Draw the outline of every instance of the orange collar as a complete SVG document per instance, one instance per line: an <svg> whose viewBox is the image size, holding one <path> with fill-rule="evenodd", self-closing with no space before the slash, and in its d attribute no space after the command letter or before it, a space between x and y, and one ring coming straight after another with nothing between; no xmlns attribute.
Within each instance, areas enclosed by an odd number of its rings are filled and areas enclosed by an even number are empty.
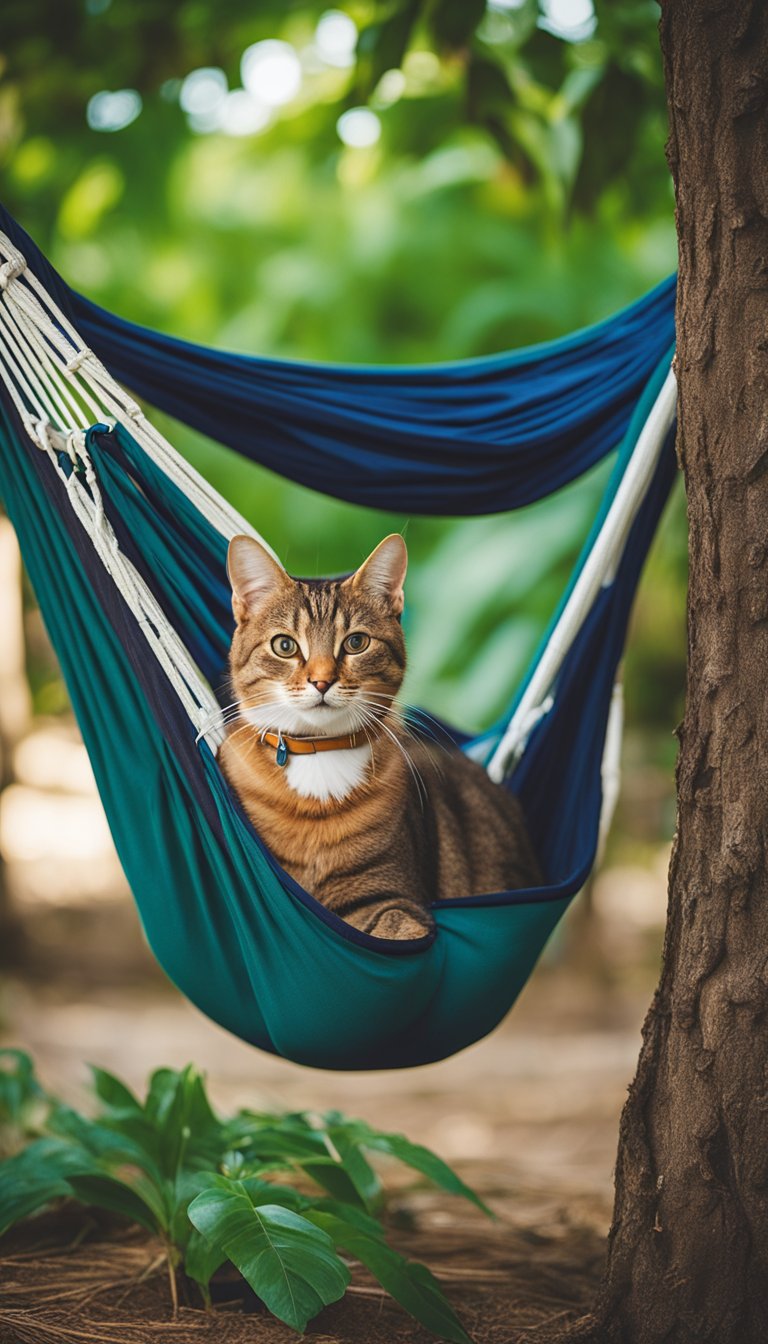
<svg viewBox="0 0 768 1344"><path fill-rule="evenodd" d="M276 762L280 767L285 765L289 754L304 755L315 754L320 752L358 747L370 741L362 731L334 737L295 737L272 731L267 731L260 734L260 740L276 750Z"/></svg>

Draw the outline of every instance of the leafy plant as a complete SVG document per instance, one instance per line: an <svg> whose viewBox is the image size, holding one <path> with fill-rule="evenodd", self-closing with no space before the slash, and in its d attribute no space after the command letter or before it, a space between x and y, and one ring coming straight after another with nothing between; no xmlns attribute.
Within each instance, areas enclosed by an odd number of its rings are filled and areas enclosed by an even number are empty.
<svg viewBox="0 0 768 1344"><path fill-rule="evenodd" d="M103 1070L92 1069L97 1115L90 1119L42 1090L28 1055L5 1051L9 1068L0 1073L0 1119L11 1115L17 1134L30 1102L38 1109L37 1136L0 1164L0 1233L57 1199L67 1198L126 1217L161 1238L165 1246L174 1308L177 1304L176 1268L180 1267L198 1285L206 1305L211 1305L211 1279L225 1262L231 1262L272 1313L300 1332L323 1307L343 1297L350 1280L349 1260L359 1261L412 1316L441 1338L466 1344L468 1337L427 1267L407 1260L388 1245L377 1213L383 1202L382 1184L368 1154L378 1153L400 1161L446 1191L466 1199L488 1214L486 1206L438 1156L400 1135L384 1133L337 1112L280 1114L244 1110L221 1119L210 1105L202 1076L191 1065L180 1071L161 1069L152 1074L143 1102L118 1079Z"/></svg>
<svg viewBox="0 0 768 1344"><path fill-rule="evenodd" d="M34 1067L28 1055L17 1049L5 1048L0 1050L0 1156L11 1153L23 1145L29 1135L35 1131L35 1125L45 1109L45 1095L35 1075Z"/></svg>

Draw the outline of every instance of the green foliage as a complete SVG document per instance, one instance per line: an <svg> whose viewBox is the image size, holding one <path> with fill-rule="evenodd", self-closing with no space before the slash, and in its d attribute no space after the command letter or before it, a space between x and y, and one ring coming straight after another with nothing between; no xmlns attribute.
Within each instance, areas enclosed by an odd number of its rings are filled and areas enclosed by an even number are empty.
<svg viewBox="0 0 768 1344"><path fill-rule="evenodd" d="M210 1246L221 1249L274 1314L300 1332L322 1308L343 1296L350 1281L349 1271L336 1253L331 1236L303 1216L278 1204L265 1202L267 1195L261 1183L236 1182L220 1176L188 1206L190 1220Z"/></svg>
<svg viewBox="0 0 768 1344"><path fill-rule="evenodd" d="M12 0L4 7L0 135L5 200L71 283L114 312L196 341L275 356L377 363L415 363L475 356L552 338L597 320L632 300L674 268L676 257L672 191L664 155L666 117L655 0L595 0L595 22L572 34L553 25L546 0L504 6L465 0L352 0L342 6L359 30L356 61L337 67L317 61L316 26L327 0L244 6L241 0L182 0L178 3ZM602 478L597 475L512 518L435 521L354 508L290 484L161 417L161 426L184 455L259 529L295 574L339 573L359 563L387 531L405 529L411 558L408 591L409 680L405 697L471 730L485 727L501 713L549 618L587 529ZM680 510L664 533L641 592L629 663L627 704L630 725L668 733L680 701L684 661L685 531ZM261 130L241 137L199 128L179 105L179 84L192 70L217 66L235 89L244 48L267 37L289 42L304 62L301 92ZM117 132L98 132L86 124L87 101L100 90L136 89L144 99L140 116ZM364 149L343 144L335 128L340 112L364 101L380 120L380 141ZM33 669L39 707L51 713L64 706L50 670Z"/></svg>
<svg viewBox="0 0 768 1344"><path fill-rule="evenodd" d="M362 1227L357 1219L350 1221L349 1210L338 1213L317 1207L307 1212L307 1219L326 1232L332 1242L365 1265L383 1287L416 1319L422 1321L436 1336L462 1344L467 1344L468 1337L447 1305L438 1283L426 1266L408 1262L368 1228Z"/></svg>
<svg viewBox="0 0 768 1344"><path fill-rule="evenodd" d="M546 0L503 6L476 0L358 0L347 7L359 31L355 62L308 62L308 85L287 115L312 110L316 129L328 135L337 104L368 101L385 114L397 100L380 83L392 70L410 70L409 102L427 104L430 149L438 146L462 121L478 125L497 142L511 163L528 176L542 174L561 206L580 173L581 149L580 116L596 118L603 147L578 184L580 200L592 202L610 178L625 175L663 108L663 87L657 51L657 9L651 0L597 0L594 20L571 30L553 21ZM236 87L242 50L261 39L279 37L311 52L315 24L328 5L310 1L245 7L240 0L219 0L216 5L184 0L171 6L132 0L83 4L76 0L9 0L5 7L3 42L8 64L5 138L16 144L20 111L30 137L50 134L52 108L56 107L59 130L70 140L83 131L83 115L88 99L101 90L135 89L148 103L162 95L172 106L178 80L195 68L219 67ZM163 139L183 128L167 116ZM555 162L541 154L546 146L555 150ZM33 175L35 155L25 168Z"/></svg>
<svg viewBox="0 0 768 1344"><path fill-rule="evenodd" d="M210 1105L202 1076L191 1066L179 1071L160 1069L153 1074L142 1102L119 1080L103 1070L93 1069L93 1088L98 1108L95 1118L87 1117L42 1091L28 1056L14 1050L8 1078L22 1080L7 1089L7 1110L17 1128L26 1112L25 1096L44 1106L36 1138L0 1164L0 1233L59 1198L66 1198L130 1219L165 1241L170 1267L180 1263L210 1303L210 1280L224 1261L231 1261L272 1313L300 1332L322 1307L342 1297L351 1278L344 1255L363 1263L403 1308L439 1337L465 1344L468 1337L427 1268L408 1261L388 1246L381 1221L373 1215L384 1199L380 1180L366 1153L382 1153L408 1166L433 1183L489 1212L480 1200L439 1157L399 1135L386 1134L334 1112L323 1115L240 1112L229 1118L218 1117Z"/></svg>
<svg viewBox="0 0 768 1344"><path fill-rule="evenodd" d="M26 1053L18 1049L5 1048L0 1050L0 1157L21 1147L27 1137L34 1133L36 1124L47 1109L45 1095L36 1077L32 1061Z"/></svg>

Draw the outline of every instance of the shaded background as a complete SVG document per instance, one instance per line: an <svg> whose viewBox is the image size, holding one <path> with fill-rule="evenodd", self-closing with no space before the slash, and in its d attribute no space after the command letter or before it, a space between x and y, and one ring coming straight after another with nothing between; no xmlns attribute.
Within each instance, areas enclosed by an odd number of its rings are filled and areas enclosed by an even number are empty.
<svg viewBox="0 0 768 1344"><path fill-rule="evenodd" d="M122 316L192 340L253 353L310 359L403 363L470 357L559 336L628 304L675 268L674 200L663 152L666 124L655 4L564 0L344 5L135 0L5 5L0 70L0 154L4 200L70 283ZM393 1077L319 1075L257 1055L206 1022L180 999L149 958L113 850L60 677L6 521L0 529L0 895L5 963L0 1015L3 1038L34 1050L47 1083L78 1098L88 1058L140 1083L153 1066L194 1061L210 1071L213 1095L224 1102L341 1106L432 1145L450 1159L494 1169L494 1190L519 1208L521 1189L579 1202L601 1227L606 1220L618 1111L639 1044L638 1027L654 979L664 915L666 866L673 825L674 729L682 711L686 545L683 501L678 489L662 523L637 600L626 667L627 713L624 788L603 871L561 928L515 1015L491 1038L453 1061ZM404 529L411 556L407 624L411 663L406 697L470 730L484 727L504 708L551 612L592 518L608 468L515 515L472 520L429 520L352 508L292 485L158 416L163 431L263 534L294 573L330 573L356 566L387 531Z"/></svg>

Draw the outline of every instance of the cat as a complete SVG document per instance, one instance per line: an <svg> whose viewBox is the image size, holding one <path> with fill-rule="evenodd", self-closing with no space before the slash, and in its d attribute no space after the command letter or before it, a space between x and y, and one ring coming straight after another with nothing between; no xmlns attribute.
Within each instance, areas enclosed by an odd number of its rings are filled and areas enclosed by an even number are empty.
<svg viewBox="0 0 768 1344"><path fill-rule="evenodd" d="M358 930L385 939L415 939L429 934L435 925L429 906L436 900L542 885L541 874L529 840L520 804L456 747L447 749L410 731L396 703L407 663L401 620L408 553L401 535L387 536L355 573L338 580L293 579L260 543L246 536L236 536L229 545L228 568L236 627L229 656L234 715L220 750L220 766L255 827L283 868L321 903Z"/></svg>

